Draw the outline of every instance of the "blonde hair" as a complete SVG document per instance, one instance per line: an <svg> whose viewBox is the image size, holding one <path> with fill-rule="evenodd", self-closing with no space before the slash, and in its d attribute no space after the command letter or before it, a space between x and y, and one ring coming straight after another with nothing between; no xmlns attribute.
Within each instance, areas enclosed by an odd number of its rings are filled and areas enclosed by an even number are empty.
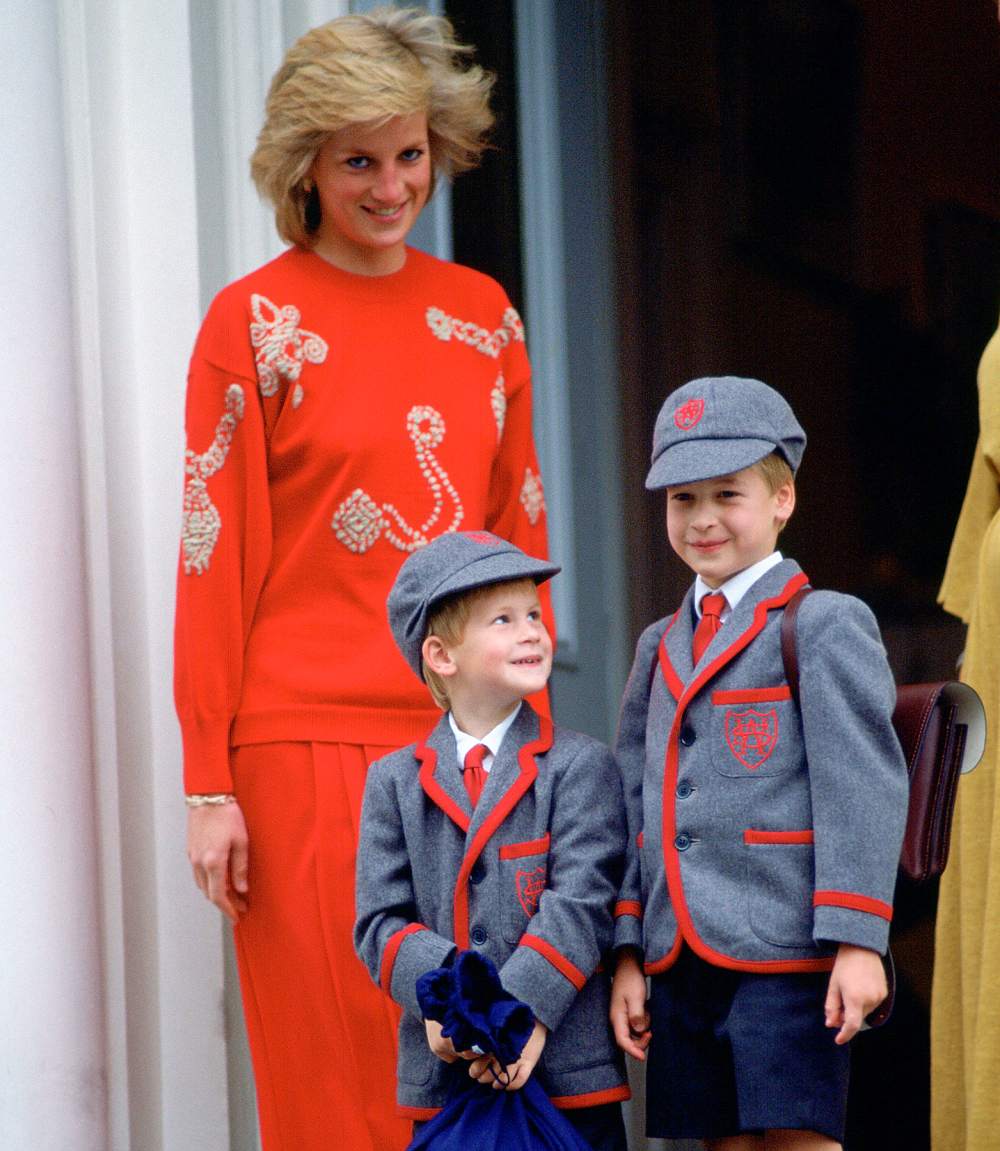
<svg viewBox="0 0 1000 1151"><path fill-rule="evenodd" d="M794 474L786 459L779 452L775 451L752 465L752 469L760 475L773 496L784 484L791 484L794 488ZM787 525L788 521L786 520L778 526L779 535Z"/></svg>
<svg viewBox="0 0 1000 1151"><path fill-rule="evenodd" d="M274 206L277 231L286 242L309 247L315 243L319 220L318 195L304 185L316 153L332 132L353 124L376 126L394 117L426 111L431 158L435 171L449 176L475 166L486 146L485 135L494 122L488 99L495 78L478 66L462 61L473 49L457 41L450 21L420 9L383 7L367 13L341 17L308 31L290 48L272 80L266 103L265 118L251 161L251 174L260 195Z"/></svg>
<svg viewBox="0 0 1000 1151"><path fill-rule="evenodd" d="M525 578L484 585L452 596L435 605L430 613L426 636L436 636L445 647L454 647L461 643L471 614L477 603L500 588L518 589L522 587L535 589L537 585L529 578ZM422 660L422 673L436 704L443 710L449 710L449 699L443 679Z"/></svg>

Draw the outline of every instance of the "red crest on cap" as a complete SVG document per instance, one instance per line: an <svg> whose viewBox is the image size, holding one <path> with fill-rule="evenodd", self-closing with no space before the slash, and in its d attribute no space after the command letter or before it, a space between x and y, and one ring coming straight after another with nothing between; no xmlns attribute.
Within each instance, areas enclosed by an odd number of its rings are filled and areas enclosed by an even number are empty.
<svg viewBox="0 0 1000 1151"><path fill-rule="evenodd" d="M481 531L472 531L464 533L465 537L473 542L487 546L494 546L498 541L498 537L490 533Z"/></svg>
<svg viewBox="0 0 1000 1151"><path fill-rule="evenodd" d="M704 410L704 399L699 398L688 401L676 408L674 415L675 424L680 430L687 431L694 427L701 420Z"/></svg>

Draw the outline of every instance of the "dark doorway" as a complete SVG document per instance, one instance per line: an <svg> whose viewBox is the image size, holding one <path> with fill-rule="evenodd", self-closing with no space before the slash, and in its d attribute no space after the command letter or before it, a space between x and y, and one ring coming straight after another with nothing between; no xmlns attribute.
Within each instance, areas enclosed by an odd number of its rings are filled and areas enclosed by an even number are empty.
<svg viewBox="0 0 1000 1151"><path fill-rule="evenodd" d="M799 506L781 548L801 562L815 584L859 594L876 609L899 680L946 679L962 646L962 626L936 608L936 597L976 440L975 364L997 321L1000 292L1000 184L997 180L998 32L995 5L985 2L950 7L925 0L890 5L879 0L678 0L653 5L636 1L608 4L611 41L622 380L632 631L673 609L689 578L668 549L661 524L662 501L641 490L655 414L665 394L691 377L716 374L751 375L773 384L789 398L811 438L799 479ZM894 934L902 991L894 1024L856 1044L849 1151L917 1151L928 1146L928 1020L935 892L900 892Z"/></svg>

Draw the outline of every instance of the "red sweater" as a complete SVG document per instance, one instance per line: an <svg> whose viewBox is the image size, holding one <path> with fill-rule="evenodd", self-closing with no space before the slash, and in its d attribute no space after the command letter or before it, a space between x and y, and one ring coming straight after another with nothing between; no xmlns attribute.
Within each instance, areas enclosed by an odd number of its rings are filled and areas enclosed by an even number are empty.
<svg viewBox="0 0 1000 1151"><path fill-rule="evenodd" d="M521 322L499 285L484 275L409 248L405 267L390 276L366 277L341 271L309 251L292 249L219 293L208 311L194 350L188 379L183 537L178 578L175 689L184 742L185 786L188 793L230 791L229 747L278 740L322 740L398 746L423 736L440 714L398 652L388 629L385 601L405 555L446 530L486 528L537 556L546 557L545 507L531 431L530 373Z"/></svg>

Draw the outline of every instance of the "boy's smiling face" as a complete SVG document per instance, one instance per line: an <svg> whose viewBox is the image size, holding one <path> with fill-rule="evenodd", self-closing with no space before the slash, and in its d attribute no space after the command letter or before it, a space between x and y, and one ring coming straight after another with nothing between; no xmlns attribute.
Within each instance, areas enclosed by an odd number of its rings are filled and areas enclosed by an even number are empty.
<svg viewBox="0 0 1000 1151"><path fill-rule="evenodd" d="M793 483L785 483L774 492L757 469L750 467L733 474L668 488L666 522L669 543L683 561L711 587L717 588L733 576L768 556L774 551L779 531L794 510L795 496Z"/></svg>
<svg viewBox="0 0 1000 1151"><path fill-rule="evenodd" d="M479 735L463 725L460 717L478 716L485 722L494 717L498 723L526 696L543 690L551 673L553 648L551 639L543 622L537 588L530 580L498 585L478 598L472 608L460 642L446 647L438 637L430 637L424 648L425 657L436 672L445 679L450 705L464 731Z"/></svg>

